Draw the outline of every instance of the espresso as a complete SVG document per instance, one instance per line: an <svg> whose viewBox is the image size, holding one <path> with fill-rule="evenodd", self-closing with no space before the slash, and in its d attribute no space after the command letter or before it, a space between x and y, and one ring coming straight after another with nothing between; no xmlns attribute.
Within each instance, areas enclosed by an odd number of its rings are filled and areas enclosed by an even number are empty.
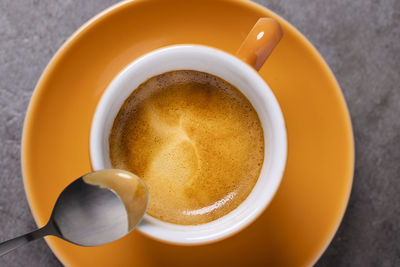
<svg viewBox="0 0 400 267"><path fill-rule="evenodd" d="M264 158L264 139L262 126L256 112L245 96L229 83L215 76L206 73L194 71L173 71L156 76L143 83L127 98L116 117L109 137L111 162L113 167L130 171L142 178L148 186L150 199L147 213L156 218L167 222L184 225L192 225L206 223L222 217L236 208L245 200L258 180Z"/></svg>

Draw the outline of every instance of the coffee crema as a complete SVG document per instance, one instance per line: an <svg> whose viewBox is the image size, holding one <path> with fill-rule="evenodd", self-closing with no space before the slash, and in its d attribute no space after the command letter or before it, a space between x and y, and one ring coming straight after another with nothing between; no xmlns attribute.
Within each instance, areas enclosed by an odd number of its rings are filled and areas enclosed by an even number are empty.
<svg viewBox="0 0 400 267"><path fill-rule="evenodd" d="M227 214L239 206L247 197L257 182L264 159L264 139L262 126L255 110L243 94L229 83L215 76L202 72L185 70L168 72L154 77L141 84L125 101L114 121L109 139L110 147L110 157L113 168L124 169L136 174L144 180L147 185L150 197L147 213L160 220L181 225L193 225L205 223L215 220Z"/></svg>

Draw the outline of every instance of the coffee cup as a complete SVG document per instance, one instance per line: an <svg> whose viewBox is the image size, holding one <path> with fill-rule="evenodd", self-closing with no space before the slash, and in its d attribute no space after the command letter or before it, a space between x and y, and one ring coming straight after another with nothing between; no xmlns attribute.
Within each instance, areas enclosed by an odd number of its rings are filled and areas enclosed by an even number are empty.
<svg viewBox="0 0 400 267"><path fill-rule="evenodd" d="M236 208L224 216L210 222L196 225L181 225L165 222L146 214L137 229L146 235L161 241L175 244L192 245L208 243L223 239L234 234L243 229L256 219L270 203L280 184L286 163L287 149L286 130L283 116L278 103L270 88L257 72L282 37L282 31L278 22L269 18L262 18L255 25L235 55L232 55L215 48L198 45L187 44L170 46L156 50L145 55L130 64L116 76L105 91L98 105L93 119L90 136L90 156L93 170L111 168L109 145L109 137L115 119L123 103L131 94L133 90L152 77L168 72L180 70L191 70L208 73L217 76L235 86L251 103L258 115L264 132L264 161L257 181L247 198Z"/></svg>

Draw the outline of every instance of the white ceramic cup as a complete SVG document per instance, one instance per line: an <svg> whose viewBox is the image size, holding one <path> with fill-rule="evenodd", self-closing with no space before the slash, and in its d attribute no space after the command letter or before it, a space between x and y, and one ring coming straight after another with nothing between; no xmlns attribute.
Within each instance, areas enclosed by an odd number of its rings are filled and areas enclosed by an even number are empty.
<svg viewBox="0 0 400 267"><path fill-rule="evenodd" d="M234 234L252 222L267 207L278 188L283 174L286 160L287 148L286 131L283 117L277 101L269 87L254 69L234 56L213 48L196 45L180 45L160 49L143 56L126 67L111 83L104 93L97 107L92 125L90 137L90 155L93 169L98 170L112 167L110 163L109 152L109 135L115 118L126 98L141 84L150 78L169 71L178 70L195 70L208 73L217 76L230 83L240 90L252 104L259 116L264 133L265 149L264 161L260 175L257 182L248 197L237 208L221 218L208 223L190 226L173 224L161 221L147 214L137 229L147 235L160 240L177 244L199 244L215 241Z"/></svg>

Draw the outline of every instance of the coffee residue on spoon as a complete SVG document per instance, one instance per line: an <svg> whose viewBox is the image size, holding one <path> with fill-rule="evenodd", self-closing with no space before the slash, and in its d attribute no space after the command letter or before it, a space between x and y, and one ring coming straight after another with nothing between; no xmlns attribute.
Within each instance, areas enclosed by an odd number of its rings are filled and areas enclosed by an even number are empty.
<svg viewBox="0 0 400 267"><path fill-rule="evenodd" d="M100 172L95 172L85 175L82 180L88 184L98 186L102 188L106 188L111 190L120 198L124 205L127 212L128 220L128 231L130 231L139 223L145 212L147 207L148 197L147 189L144 183L140 179L139 177L130 172L117 169L110 169L108 170L103 170Z"/></svg>

